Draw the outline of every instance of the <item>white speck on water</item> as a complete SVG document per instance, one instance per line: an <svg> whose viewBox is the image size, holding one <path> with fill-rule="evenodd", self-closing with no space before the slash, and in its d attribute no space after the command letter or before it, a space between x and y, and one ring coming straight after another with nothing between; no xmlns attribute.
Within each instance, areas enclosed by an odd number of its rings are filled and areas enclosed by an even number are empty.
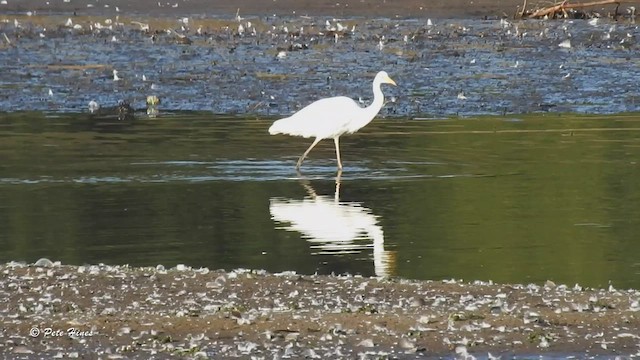
<svg viewBox="0 0 640 360"><path fill-rule="evenodd" d="M562 48L570 48L572 47L570 39L567 39L563 41L557 45Z"/></svg>

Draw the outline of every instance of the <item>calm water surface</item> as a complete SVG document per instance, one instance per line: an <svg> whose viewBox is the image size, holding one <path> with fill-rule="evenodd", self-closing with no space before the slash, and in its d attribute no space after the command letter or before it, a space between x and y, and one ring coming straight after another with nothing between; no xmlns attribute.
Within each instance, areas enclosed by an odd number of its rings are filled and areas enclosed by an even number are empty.
<svg viewBox="0 0 640 360"><path fill-rule="evenodd" d="M22 260L32 262L43 256L67 264L102 263L142 266L183 264L216 268L261 268L271 271L295 270L301 273L347 273L369 275L389 275L420 279L460 278L524 283L546 281L593 286L640 287L640 164L640 114L593 117L563 115L410 120L377 119L360 133L342 139L344 172L337 177L332 141L323 141L311 154L299 175L294 170L295 161L311 140L267 135L272 118L218 117L209 113L166 114L161 118L126 121L91 118L87 114L47 115L40 113L19 113L0 116L0 261Z"/></svg>

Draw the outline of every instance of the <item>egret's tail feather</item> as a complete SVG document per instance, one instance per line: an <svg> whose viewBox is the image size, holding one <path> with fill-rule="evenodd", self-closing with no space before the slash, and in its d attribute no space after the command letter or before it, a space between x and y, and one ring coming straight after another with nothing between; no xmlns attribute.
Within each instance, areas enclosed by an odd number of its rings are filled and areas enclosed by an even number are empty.
<svg viewBox="0 0 640 360"><path fill-rule="evenodd" d="M268 130L270 135L275 135L281 133L280 129L279 131L278 129L278 125L276 121Z"/></svg>
<svg viewBox="0 0 640 360"><path fill-rule="evenodd" d="M269 133L272 135L278 134L282 134L294 136L299 136L307 138L310 137L316 137L320 136L314 131L316 129L307 122L300 120L305 120L292 116L275 121L269 129Z"/></svg>
<svg viewBox="0 0 640 360"><path fill-rule="evenodd" d="M268 130L270 135L274 135L278 134L283 133L282 128L282 120L278 120L274 122Z"/></svg>
<svg viewBox="0 0 640 360"><path fill-rule="evenodd" d="M279 120L278 120L273 123L269 130L270 135L283 134L296 135L291 132L290 118L284 118Z"/></svg>

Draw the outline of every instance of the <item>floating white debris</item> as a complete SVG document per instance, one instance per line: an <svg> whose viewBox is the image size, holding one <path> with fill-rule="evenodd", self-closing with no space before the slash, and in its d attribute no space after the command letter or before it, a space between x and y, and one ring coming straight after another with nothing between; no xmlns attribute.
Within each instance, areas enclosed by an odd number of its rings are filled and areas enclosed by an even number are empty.
<svg viewBox="0 0 640 360"><path fill-rule="evenodd" d="M463 345L459 345L455 347L455 353L461 358L466 359L469 355L468 351L466 346Z"/></svg>
<svg viewBox="0 0 640 360"><path fill-rule="evenodd" d="M364 347L374 347L375 345L372 339L365 339L363 340L357 344L357 346Z"/></svg>
<svg viewBox="0 0 640 360"><path fill-rule="evenodd" d="M570 39L567 39L563 41L557 45L562 48L570 48L572 47Z"/></svg>
<svg viewBox="0 0 640 360"><path fill-rule="evenodd" d="M546 337L544 336L540 336L540 344L539 342L538 347L543 348L548 348L550 345Z"/></svg>
<svg viewBox="0 0 640 360"><path fill-rule="evenodd" d="M89 109L90 112L93 113L97 112L100 108L100 106L95 100L91 100L88 105Z"/></svg>
<svg viewBox="0 0 640 360"><path fill-rule="evenodd" d="M141 31L148 32L150 28L148 23L144 23L136 21L131 21L131 25L132 24L138 25Z"/></svg>
<svg viewBox="0 0 640 360"><path fill-rule="evenodd" d="M107 307L109 308L105 308L100 314L102 315L106 315L108 316L113 315L117 313L117 311L116 309L112 307Z"/></svg>
<svg viewBox="0 0 640 360"><path fill-rule="evenodd" d="M318 359L322 358L321 356L316 353L313 349L309 348L309 349L304 350L302 354L304 358Z"/></svg>
<svg viewBox="0 0 640 360"><path fill-rule="evenodd" d="M188 267L186 265L182 264L177 264L176 266L176 270L179 271L187 271L188 269Z"/></svg>
<svg viewBox="0 0 640 360"><path fill-rule="evenodd" d="M46 258L39 258L34 264L35 266L46 267L53 267L54 265L54 263L50 260Z"/></svg>
<svg viewBox="0 0 640 360"><path fill-rule="evenodd" d="M248 341L244 342L241 342L237 344L237 349L241 352L245 354L251 353L254 349L258 348L258 344Z"/></svg>
<svg viewBox="0 0 640 360"><path fill-rule="evenodd" d="M415 349L415 342L412 341L405 338L401 338L399 342L399 346L404 349Z"/></svg>
<svg viewBox="0 0 640 360"><path fill-rule="evenodd" d="M285 277L292 276L296 276L297 274L297 272L295 271L284 271L279 273L273 274L276 276L281 276Z"/></svg>
<svg viewBox="0 0 640 360"><path fill-rule="evenodd" d="M630 333L621 333L616 336L618 338L629 338L640 339L640 335L638 335Z"/></svg>
<svg viewBox="0 0 640 360"><path fill-rule="evenodd" d="M33 354L34 352L35 351L31 350L25 346L24 345L20 345L15 347L14 346L13 353L18 354Z"/></svg>

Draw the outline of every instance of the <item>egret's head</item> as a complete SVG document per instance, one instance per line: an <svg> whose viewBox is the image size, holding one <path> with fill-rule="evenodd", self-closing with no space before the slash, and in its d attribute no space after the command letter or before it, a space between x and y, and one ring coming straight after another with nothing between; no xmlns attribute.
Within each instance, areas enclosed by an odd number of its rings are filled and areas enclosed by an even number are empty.
<svg viewBox="0 0 640 360"><path fill-rule="evenodd" d="M396 84L394 80L390 78L386 71L380 71L376 76L376 80L377 80L382 84L390 84L396 86Z"/></svg>

